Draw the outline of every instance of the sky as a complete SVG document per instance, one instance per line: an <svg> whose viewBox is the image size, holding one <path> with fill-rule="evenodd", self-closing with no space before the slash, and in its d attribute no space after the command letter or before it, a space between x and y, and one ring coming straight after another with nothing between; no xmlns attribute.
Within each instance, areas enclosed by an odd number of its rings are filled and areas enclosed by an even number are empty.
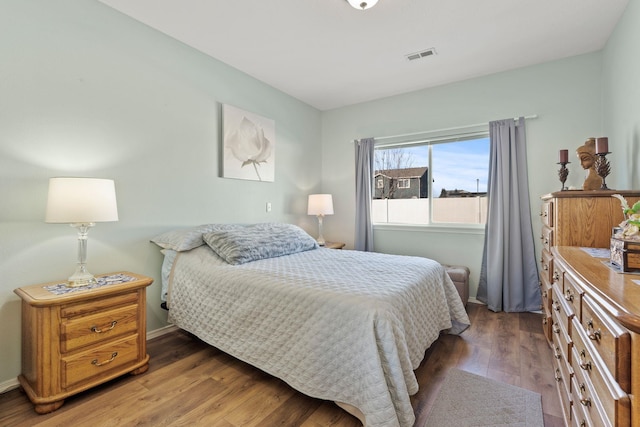
<svg viewBox="0 0 640 427"><path fill-rule="evenodd" d="M457 189L472 192L487 192L487 185L489 158L489 137L483 138L456 142L433 144L433 196L438 197L442 189L451 190ZM410 154L411 162L404 167L428 167L428 145L400 148Z"/></svg>

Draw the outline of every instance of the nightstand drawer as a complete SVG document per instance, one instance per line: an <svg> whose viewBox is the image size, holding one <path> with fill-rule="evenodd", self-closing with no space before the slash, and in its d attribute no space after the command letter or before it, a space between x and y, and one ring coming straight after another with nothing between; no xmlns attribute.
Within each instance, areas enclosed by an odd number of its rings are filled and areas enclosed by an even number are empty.
<svg viewBox="0 0 640 427"><path fill-rule="evenodd" d="M109 374L110 371L120 371L139 360L138 335L136 334L117 341L68 357L62 358L61 362L62 366L62 387L67 388L96 377L102 377Z"/></svg>
<svg viewBox="0 0 640 427"><path fill-rule="evenodd" d="M63 321L61 325L61 352L66 353L87 346L127 334L135 333L138 329L138 313L139 309L137 303L114 310L105 311L94 315L83 317L77 317L67 321Z"/></svg>
<svg viewBox="0 0 640 427"><path fill-rule="evenodd" d="M95 314L100 311L107 310L111 310L119 306L135 304L138 302L138 294L134 292L128 292L128 293L112 296L110 297L96 298L81 302L71 304L67 304L61 307L60 313L62 318L69 318Z"/></svg>

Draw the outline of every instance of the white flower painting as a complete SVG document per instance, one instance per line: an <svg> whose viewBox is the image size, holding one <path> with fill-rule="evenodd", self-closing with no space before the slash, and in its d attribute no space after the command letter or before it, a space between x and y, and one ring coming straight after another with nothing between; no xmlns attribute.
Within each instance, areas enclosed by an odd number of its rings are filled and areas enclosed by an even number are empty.
<svg viewBox="0 0 640 427"><path fill-rule="evenodd" d="M223 107L223 130L224 134L223 141L223 177L241 179L273 182L275 175L275 122L271 120L226 104Z"/></svg>

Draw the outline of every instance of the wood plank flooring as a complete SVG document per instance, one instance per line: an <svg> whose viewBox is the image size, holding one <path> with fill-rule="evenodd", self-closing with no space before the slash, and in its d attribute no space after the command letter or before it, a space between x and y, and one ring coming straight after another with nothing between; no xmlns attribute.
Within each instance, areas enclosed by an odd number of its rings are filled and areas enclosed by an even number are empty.
<svg viewBox="0 0 640 427"><path fill-rule="evenodd" d="M216 349L181 331L176 331L149 341L148 346L151 362L149 372L138 376L125 376L68 399L57 412L37 416L23 391L16 389L0 395L0 426L92 426L210 426L233 427L243 426L340 427L361 426L360 422L331 402L310 398L290 388L287 384ZM418 426L422 427L430 408L448 370L454 367L541 393L546 427L564 426L553 376L551 351L542 332L540 315L533 313L493 313L484 306L469 303L467 308L473 325L460 336L442 335L426 353L425 359L416 372L421 389L412 399Z"/></svg>

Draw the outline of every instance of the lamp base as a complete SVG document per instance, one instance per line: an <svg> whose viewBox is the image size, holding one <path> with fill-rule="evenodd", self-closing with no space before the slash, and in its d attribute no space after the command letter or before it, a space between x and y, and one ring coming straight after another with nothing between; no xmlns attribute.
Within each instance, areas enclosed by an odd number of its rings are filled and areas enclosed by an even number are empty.
<svg viewBox="0 0 640 427"><path fill-rule="evenodd" d="M97 283L95 277L90 273L86 271L76 271L73 275L68 278L67 287L81 287L91 285Z"/></svg>

